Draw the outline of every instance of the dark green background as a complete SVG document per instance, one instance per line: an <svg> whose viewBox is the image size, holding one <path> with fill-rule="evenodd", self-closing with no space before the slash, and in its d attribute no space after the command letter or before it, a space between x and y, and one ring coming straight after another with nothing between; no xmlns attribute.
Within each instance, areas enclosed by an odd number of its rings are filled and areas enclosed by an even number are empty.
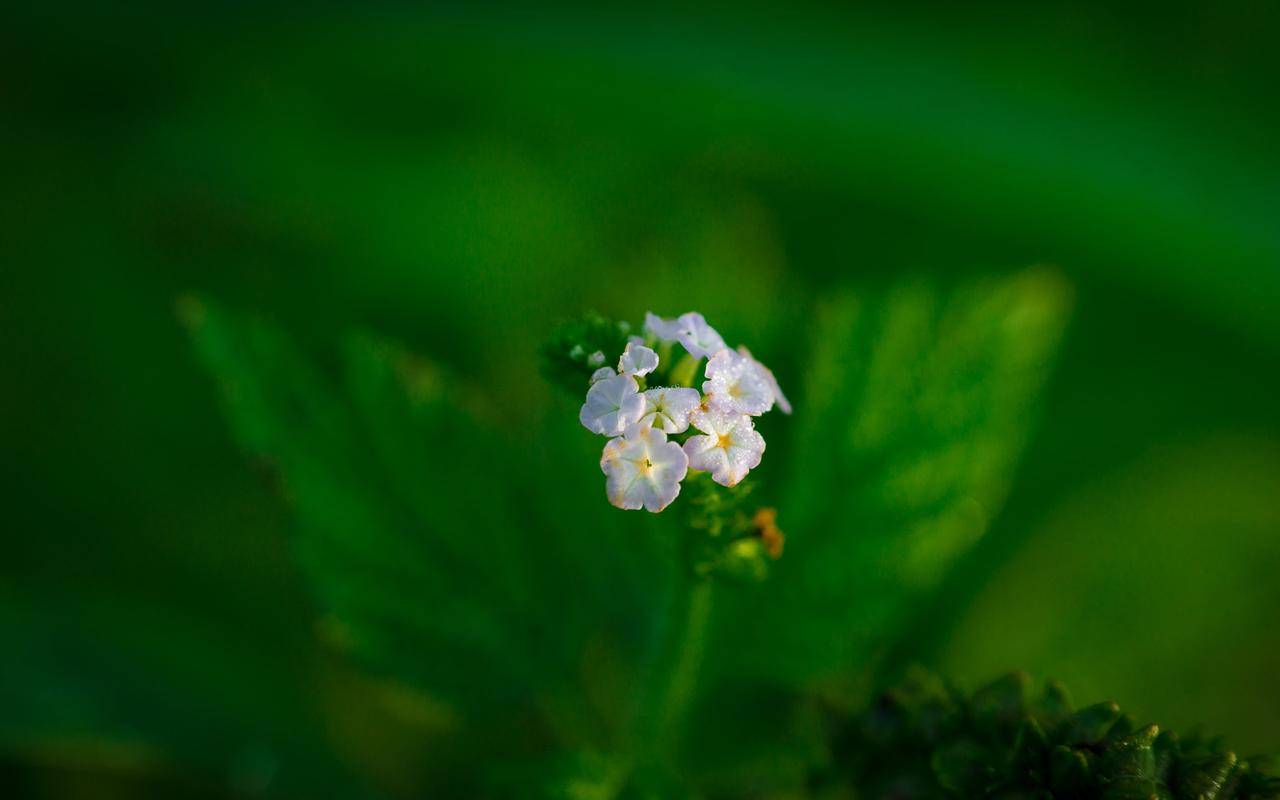
<svg viewBox="0 0 1280 800"><path fill-rule="evenodd" d="M0 733L8 776L68 797L91 791L98 769L141 791L153 776L252 793L265 784L305 793L341 780L412 794L426 745L365 708L363 677L327 656L315 638L311 598L289 551L289 512L237 451L173 308L187 292L265 314L313 345L353 326L386 332L499 398L519 397L516 424L559 408L538 376L535 350L557 318L591 307L625 318L695 309L773 364L785 388L802 385L813 303L838 290L872 291L905 279L950 282L1052 263L1075 288L1075 308L1032 440L991 530L928 597L893 649L972 684L1014 666L1065 681L1082 701L1113 697L1139 717L1224 731L1242 751L1280 748L1280 102L1280 6L1262 1L1127 7L1098 3L793 8L481 9L410 4L294 6L105 4L7 9L0 17L0 530ZM603 497L562 497L564 514ZM787 451L785 424L773 420L778 452Z"/></svg>

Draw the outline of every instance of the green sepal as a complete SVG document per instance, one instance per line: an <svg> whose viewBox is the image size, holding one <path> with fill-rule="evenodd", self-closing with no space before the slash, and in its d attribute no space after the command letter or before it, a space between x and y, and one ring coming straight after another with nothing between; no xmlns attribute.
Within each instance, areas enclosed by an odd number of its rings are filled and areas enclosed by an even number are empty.
<svg viewBox="0 0 1280 800"><path fill-rule="evenodd" d="M1150 725L1128 736L1113 739L1114 744L1104 753L1101 768L1110 778L1104 794L1105 800L1146 800L1156 794L1158 788L1156 762L1153 745L1159 733L1158 727Z"/></svg>
<svg viewBox="0 0 1280 800"><path fill-rule="evenodd" d="M1062 745L1054 746L1050 754L1050 786L1055 796L1073 797L1081 795L1092 782L1092 769L1088 754Z"/></svg>
<svg viewBox="0 0 1280 800"><path fill-rule="evenodd" d="M1102 742L1111 728L1120 718L1120 708L1112 701L1106 701L1082 709L1074 714L1066 724L1066 728L1062 739L1071 746L1093 745Z"/></svg>
<svg viewBox="0 0 1280 800"><path fill-rule="evenodd" d="M581 396L588 387L591 374L602 366L615 366L626 345L632 329L628 322L611 320L595 312L588 312L578 319L562 323L555 330L540 350L542 370L547 379L574 396ZM595 352L603 355L603 361L596 363L590 359Z"/></svg>

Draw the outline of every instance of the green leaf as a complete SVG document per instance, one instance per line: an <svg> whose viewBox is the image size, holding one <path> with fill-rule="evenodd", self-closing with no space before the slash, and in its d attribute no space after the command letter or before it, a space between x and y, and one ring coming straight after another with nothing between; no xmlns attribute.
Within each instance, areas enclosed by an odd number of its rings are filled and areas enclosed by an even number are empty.
<svg viewBox="0 0 1280 800"><path fill-rule="evenodd" d="M795 455L785 470L787 485L779 505L779 522L788 535L787 551L767 583L724 605L722 650L735 654L731 669L771 680L804 681L833 676L866 665L919 598L983 533L1005 498L1013 470L1029 435L1036 401L1064 326L1071 292L1055 272L1036 268L1014 276L948 289L922 283L830 299L818 312L803 392L797 403Z"/></svg>
<svg viewBox="0 0 1280 800"><path fill-rule="evenodd" d="M604 502L597 443L584 436L571 415L529 420L389 341L365 334L346 335L337 358L309 355L271 324L192 300L182 310L202 360L219 381L229 421L243 447L270 470L297 520L296 551L320 607L318 629L328 642L392 687L387 696L411 699L407 717L433 716L436 726L453 726L476 753L460 780L477 780L474 767L587 746L607 752L621 741L636 710L634 691L658 614L670 559L659 554L674 544L672 522L619 513ZM590 497L598 502L565 506L565 497Z"/></svg>
<svg viewBox="0 0 1280 800"><path fill-rule="evenodd" d="M206 302L190 301L184 311L201 358L220 381L229 421L243 446L269 466L297 514L299 558L325 612L319 628L331 642L374 670L473 708L493 709L530 697L535 679L548 673L547 660L532 643L534 610L529 605L529 580L509 496L502 441L476 421L485 411L478 399L459 390L456 383L394 345L360 334L346 338L339 378L330 378L275 328L259 320L238 318Z"/></svg>

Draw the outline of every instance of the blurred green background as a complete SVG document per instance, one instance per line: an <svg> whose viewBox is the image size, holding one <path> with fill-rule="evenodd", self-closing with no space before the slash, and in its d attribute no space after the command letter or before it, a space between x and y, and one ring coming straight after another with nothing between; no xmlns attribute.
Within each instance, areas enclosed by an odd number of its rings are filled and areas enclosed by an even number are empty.
<svg viewBox="0 0 1280 800"><path fill-rule="evenodd" d="M576 409L540 380L535 351L557 320L589 308L632 320L695 309L772 366L798 408L794 419L769 419L765 476L790 538L777 583L799 587L807 531L855 490L815 456L824 388L839 386L843 355L821 352L847 303L873 298L951 297L953 288L1039 280L1070 315L1038 400L978 494L984 528L926 568L876 629L813 668L769 667L771 686L854 688L916 660L972 685L1013 667L1064 681L1081 701L1114 698L1139 718L1223 731L1241 751L1280 750L1280 110L1280 5L1236 1L1123 7L1108 3L747 7L629 9L411 4L39 4L7 8L0 26L0 438L4 471L0 577L0 781L29 796L419 796L483 753L456 742L435 699L385 682L332 653L294 549L290 508L240 451L174 307L188 295L269 320L322 362L347 330L370 330L399 341L499 405L518 459L576 458L563 483L533 486L544 525L584 540L610 529L584 569L643 541L651 521L609 510ZM843 578L867 609L904 583L872 562L852 562ZM509 500L493 557L538 531L527 506ZM630 619L648 595L640 567L630 593L611 619ZM767 582L741 609L774 604ZM695 759L733 761L713 746ZM865 531L827 526L851 542Z"/></svg>

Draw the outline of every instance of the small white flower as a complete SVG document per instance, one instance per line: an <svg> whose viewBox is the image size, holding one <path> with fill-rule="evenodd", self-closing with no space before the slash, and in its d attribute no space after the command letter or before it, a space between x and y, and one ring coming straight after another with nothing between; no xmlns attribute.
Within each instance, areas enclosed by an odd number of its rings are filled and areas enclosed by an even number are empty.
<svg viewBox="0 0 1280 800"><path fill-rule="evenodd" d="M646 331L661 341L674 342L681 330L681 324L679 319L668 320L646 311L644 327Z"/></svg>
<svg viewBox="0 0 1280 800"><path fill-rule="evenodd" d="M743 414L758 416L770 410L774 404L775 394L765 377L757 368L755 360L741 353L723 349L710 359L706 368L707 379L703 384L703 391L709 396L709 404L714 408L727 414Z"/></svg>
<svg viewBox="0 0 1280 800"><path fill-rule="evenodd" d="M606 476L606 491L610 503L619 508L633 510L642 508L655 513L664 509L679 495L681 482L687 473L688 459L678 443L668 442L666 432L641 424L629 427L624 436L610 440L604 447L600 464Z"/></svg>
<svg viewBox="0 0 1280 800"><path fill-rule="evenodd" d="M711 472L713 481L728 487L736 485L749 471L760 463L765 447L765 440L755 429L749 416L728 414L714 410L696 410L691 416L691 423L704 434L691 437L683 444L690 468Z"/></svg>
<svg viewBox="0 0 1280 800"><path fill-rule="evenodd" d="M638 377L646 375L658 367L659 359L655 351L634 341L629 341L619 361L618 369L619 373Z"/></svg>
<svg viewBox="0 0 1280 800"><path fill-rule="evenodd" d="M595 382L587 392L586 399L580 411L580 421L586 428L594 433L613 436L623 433L628 427L637 421L644 412L646 404L635 379L628 375L616 375Z"/></svg>
<svg viewBox="0 0 1280 800"><path fill-rule="evenodd" d="M724 341L718 332L708 324L703 316L696 312L688 312L673 320L667 320L648 312L646 316L645 329L663 341L678 341L692 355L697 358L710 357L726 347Z"/></svg>
<svg viewBox="0 0 1280 800"><path fill-rule="evenodd" d="M695 312L691 312L681 316L680 320L684 327L677 338L689 353L696 357L711 357L726 347L725 342L717 331L706 323L702 315Z"/></svg>
<svg viewBox="0 0 1280 800"><path fill-rule="evenodd" d="M750 360L773 392L774 398L781 411L785 414L792 414L791 404L783 393L772 371L753 357L745 345L738 346L738 352Z"/></svg>
<svg viewBox="0 0 1280 800"><path fill-rule="evenodd" d="M613 377L618 374L614 369L606 366L598 369L590 376L590 384L594 384L602 380Z"/></svg>
<svg viewBox="0 0 1280 800"><path fill-rule="evenodd" d="M699 391L690 388L672 387L658 387L646 390L643 394L646 401L645 413L640 420L640 424L652 426L670 434L685 432L689 425L689 414L702 403Z"/></svg>
<svg viewBox="0 0 1280 800"><path fill-rule="evenodd" d="M606 357L604 353L598 350L590 354L587 358L586 362L588 366L595 367L599 367L605 363Z"/></svg>

